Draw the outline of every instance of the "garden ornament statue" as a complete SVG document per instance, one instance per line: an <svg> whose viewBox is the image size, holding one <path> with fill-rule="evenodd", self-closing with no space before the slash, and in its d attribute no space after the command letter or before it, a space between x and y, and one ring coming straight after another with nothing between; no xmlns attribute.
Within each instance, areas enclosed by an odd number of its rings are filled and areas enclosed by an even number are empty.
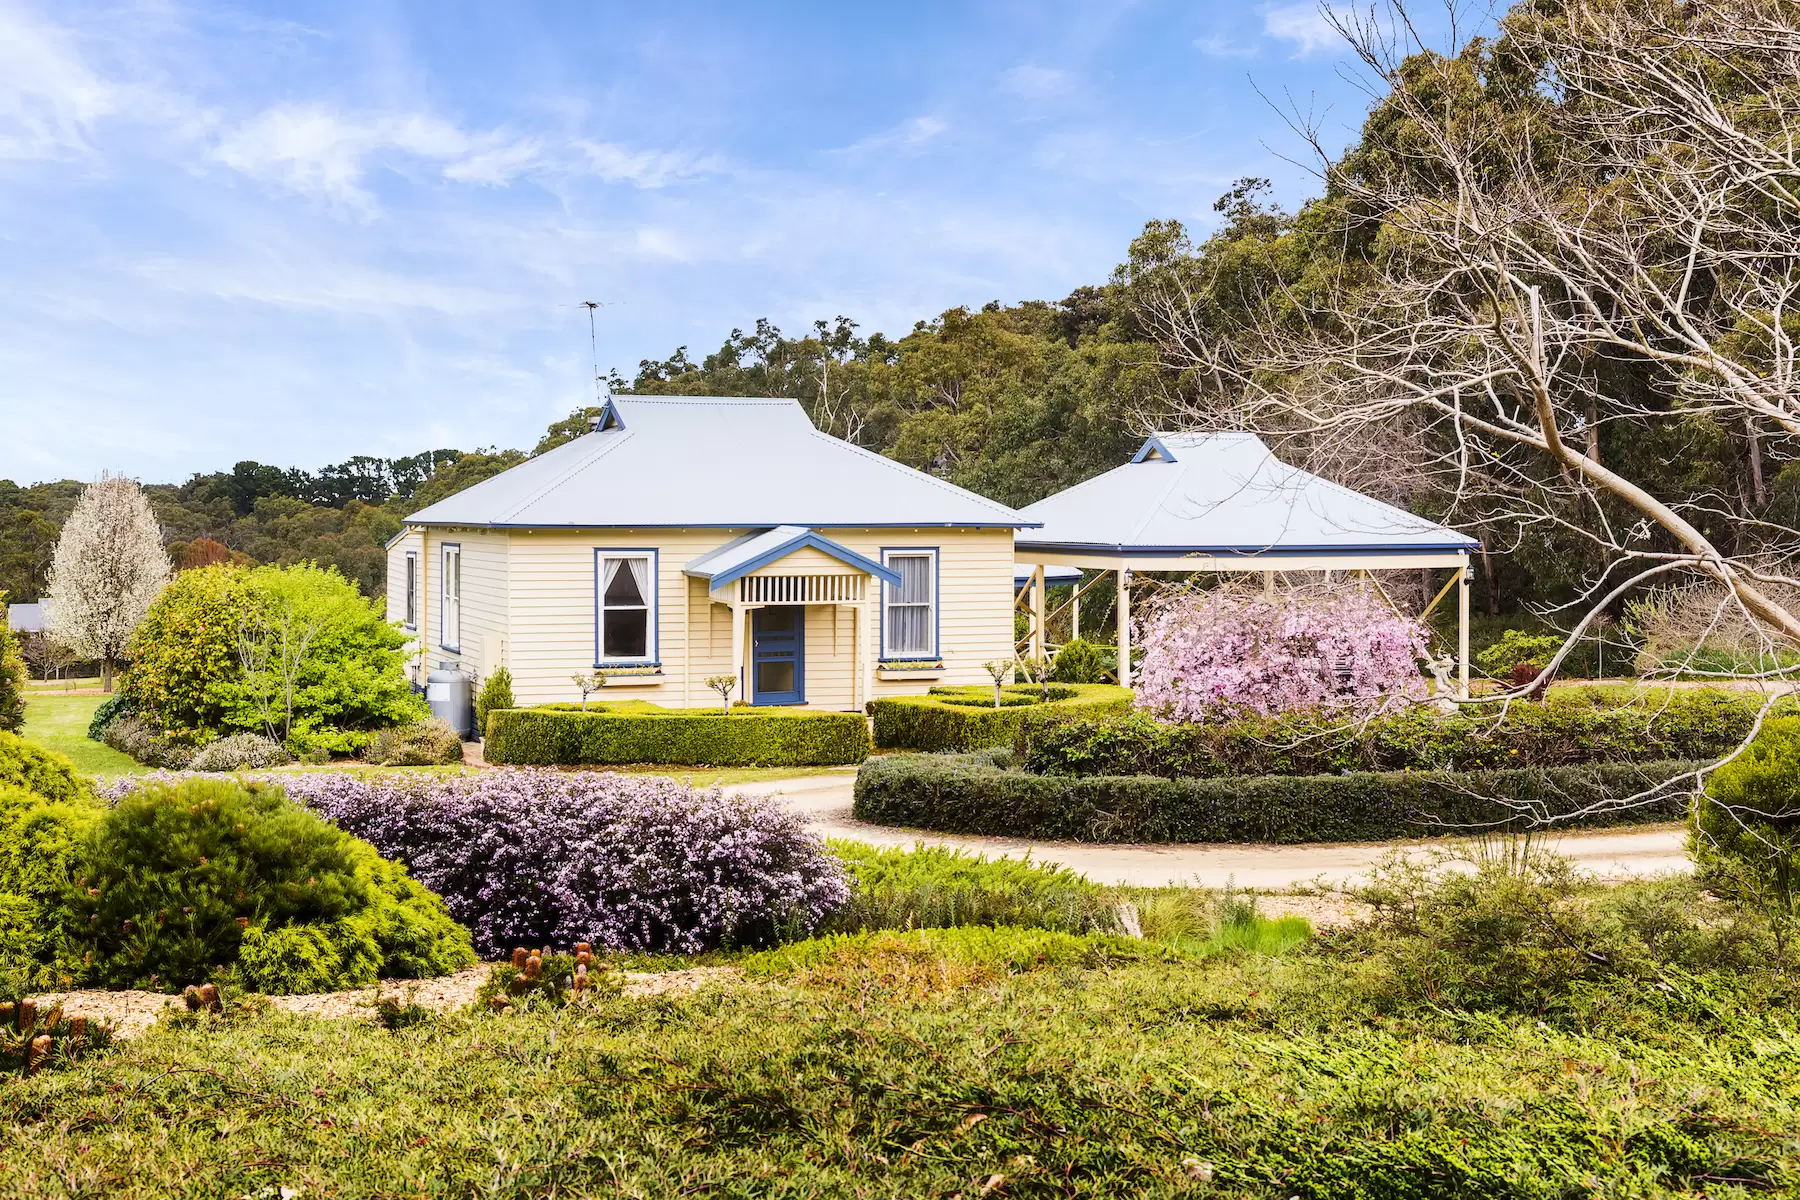
<svg viewBox="0 0 1800 1200"><path fill-rule="evenodd" d="M1433 679L1433 695L1436 706L1446 712L1454 712L1457 706L1452 698L1453 693L1450 677L1456 666L1456 659L1448 654L1427 660L1425 664Z"/></svg>

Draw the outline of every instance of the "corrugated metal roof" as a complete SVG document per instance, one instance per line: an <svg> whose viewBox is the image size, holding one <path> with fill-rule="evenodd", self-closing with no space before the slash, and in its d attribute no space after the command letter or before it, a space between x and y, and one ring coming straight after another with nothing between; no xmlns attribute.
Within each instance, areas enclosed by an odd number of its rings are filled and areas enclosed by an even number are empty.
<svg viewBox="0 0 1800 1200"><path fill-rule="evenodd" d="M1226 555L1371 552L1416 550L1461 551L1478 545L1472 538L1278 461L1259 438L1249 433L1159 433L1148 439L1132 462L1023 508L1024 515L1042 523L1042 528L1020 532L1015 540L1020 547L1097 550L1148 555L1202 553Z"/></svg>
<svg viewBox="0 0 1800 1200"><path fill-rule="evenodd" d="M768 527L966 526L1017 527L1031 522L1012 509L816 430L797 401L787 399L617 396L614 401L619 427L590 433L411 515L407 521L419 524L529 528Z"/></svg>
<svg viewBox="0 0 1800 1200"><path fill-rule="evenodd" d="M684 574L709 580L712 588L723 587L800 549L810 547L894 586L902 583L898 572L853 551L807 528L787 525L744 535L693 560L684 567Z"/></svg>

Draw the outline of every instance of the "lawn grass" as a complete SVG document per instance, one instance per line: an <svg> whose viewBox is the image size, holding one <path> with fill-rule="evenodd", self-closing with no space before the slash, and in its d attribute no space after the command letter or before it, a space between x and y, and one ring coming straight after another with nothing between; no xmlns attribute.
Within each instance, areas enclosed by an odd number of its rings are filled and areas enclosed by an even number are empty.
<svg viewBox="0 0 1800 1200"><path fill-rule="evenodd" d="M1800 1069L1791 1011L1743 1006L1727 983L1675 978L1667 992L1637 987L1592 1001L1583 1016L1374 1008L1364 999L1354 958L1325 951L1277 957L1237 953L1206 960L1040 931L955 930L831 939L823 948L762 956L744 978L691 996L599 997L591 1008L443 1017L399 1030L273 1014L171 1022L141 1039L51 1072L0 1082L0 1193L19 1197L304 1196L959 1196L1532 1197L1792 1194L1800 1140Z"/></svg>
<svg viewBox="0 0 1800 1200"><path fill-rule="evenodd" d="M95 710L105 697L99 694L73 694L50 691L27 691L23 737L44 747L70 757L79 771L96 776L113 776L144 773L150 770L109 746L87 739L87 729Z"/></svg>

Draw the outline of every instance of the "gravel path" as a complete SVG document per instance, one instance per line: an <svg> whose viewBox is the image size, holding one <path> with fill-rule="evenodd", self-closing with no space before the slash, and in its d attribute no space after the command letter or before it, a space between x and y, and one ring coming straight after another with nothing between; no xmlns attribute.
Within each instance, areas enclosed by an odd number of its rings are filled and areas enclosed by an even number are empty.
<svg viewBox="0 0 1800 1200"><path fill-rule="evenodd" d="M1358 879L1396 846L1418 853L1455 844L1456 839L1422 839L1416 842L1288 845L1199 844L1098 844L1026 839L958 836L876 825L857 820L851 815L854 771L777 782L734 785L723 789L734 794L773 796L786 807L804 814L817 833L884 846L934 845L960 848L995 856L1006 855L1065 865L1100 883L1140 886L1191 884L1281 890L1314 883L1341 884ZM1575 860L1582 868L1608 880L1691 870L1680 825L1649 825L1620 830L1584 831L1541 835L1541 845Z"/></svg>

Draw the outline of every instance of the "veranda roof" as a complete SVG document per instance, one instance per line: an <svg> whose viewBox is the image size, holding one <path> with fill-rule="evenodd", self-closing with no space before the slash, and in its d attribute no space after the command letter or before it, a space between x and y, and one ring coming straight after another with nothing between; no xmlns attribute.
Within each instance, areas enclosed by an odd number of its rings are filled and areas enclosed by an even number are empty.
<svg viewBox="0 0 1800 1200"><path fill-rule="evenodd" d="M803 548L812 548L896 587L902 582L899 573L804 527L785 525L742 536L691 561L684 568L684 574L708 580L711 588L721 588Z"/></svg>
<svg viewBox="0 0 1800 1200"><path fill-rule="evenodd" d="M1147 440L1132 462L1025 507L1021 514L1042 524L1016 535L1017 550L1080 559L1103 555L1137 558L1267 559L1467 553L1479 544L1472 538L1279 461L1256 435L1245 433L1158 433Z"/></svg>
<svg viewBox="0 0 1800 1200"><path fill-rule="evenodd" d="M594 431L411 515L408 524L504 528L768 528L786 525L804 527L1018 527L1032 523L1013 509L816 430L797 401L791 399L617 396L605 408Z"/></svg>

